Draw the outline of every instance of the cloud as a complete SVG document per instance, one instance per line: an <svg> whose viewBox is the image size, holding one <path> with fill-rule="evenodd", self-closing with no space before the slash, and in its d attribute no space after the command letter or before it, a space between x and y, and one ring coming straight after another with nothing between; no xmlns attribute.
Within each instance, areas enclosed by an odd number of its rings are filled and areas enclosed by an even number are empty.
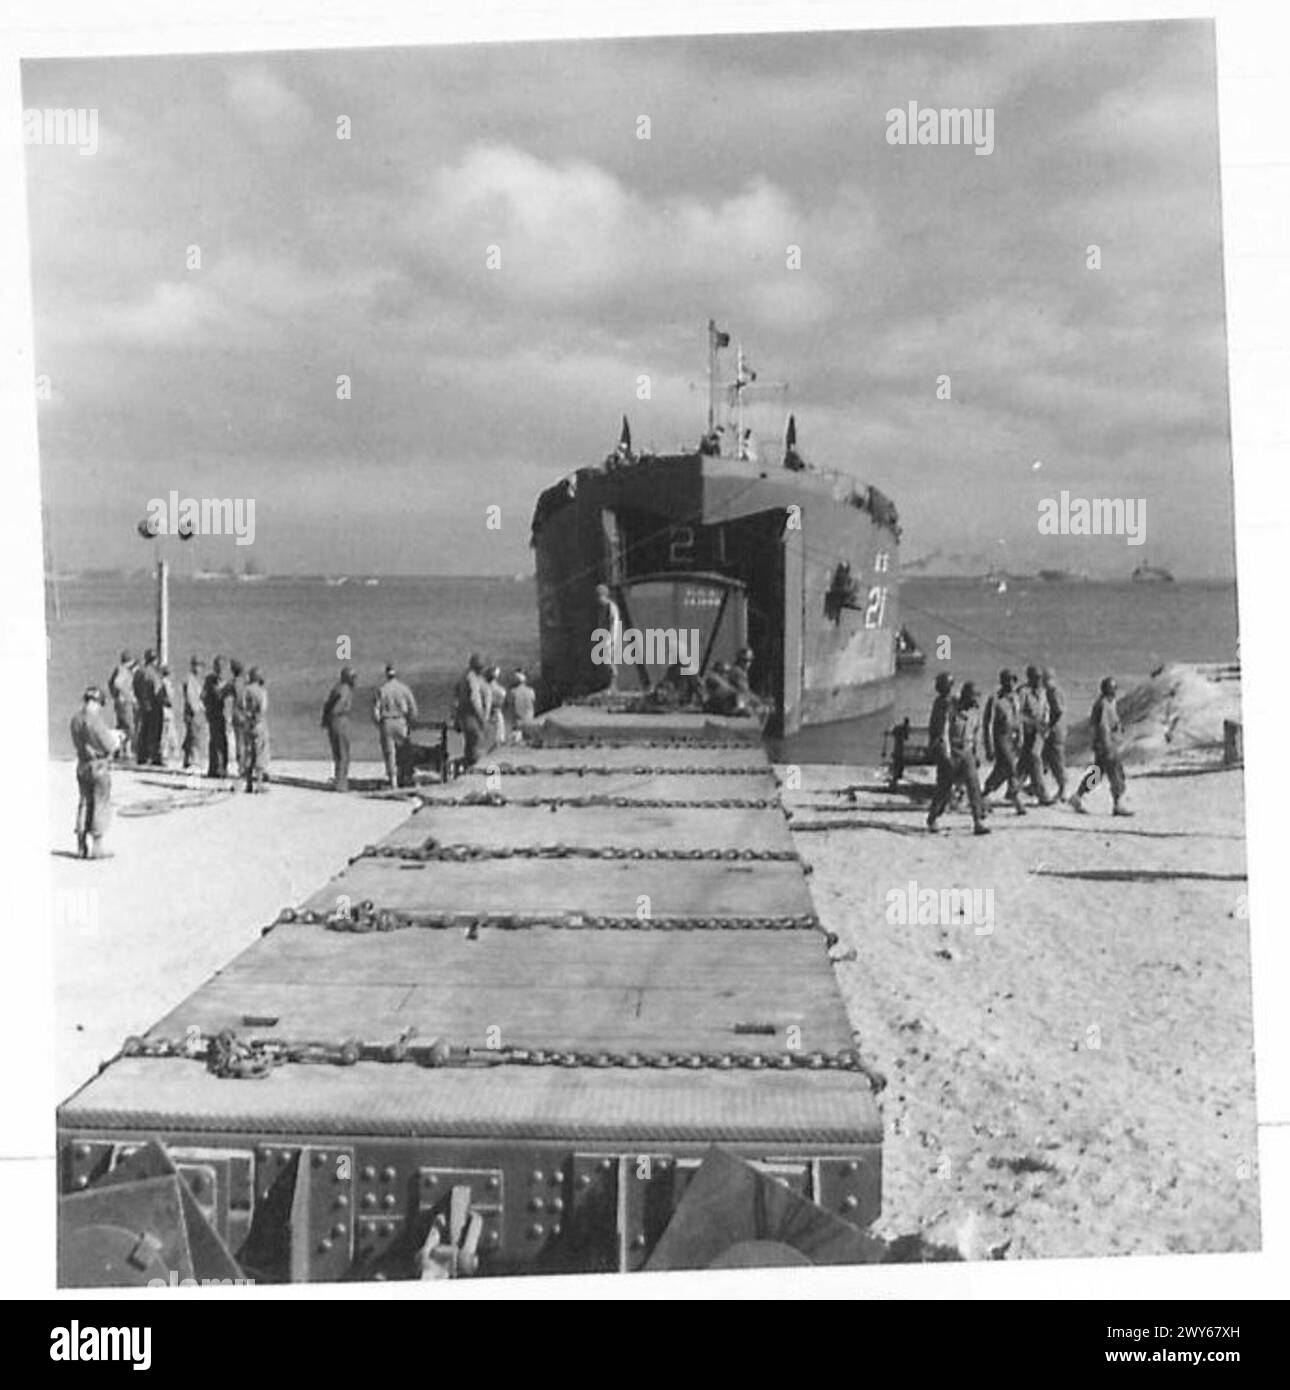
<svg viewBox="0 0 1290 1390"><path fill-rule="evenodd" d="M121 484L88 474L85 459L138 460L140 481L178 456L215 479L241 467L311 492L320 510L344 515L375 489L436 530L435 564L469 567L472 552L440 511L469 510L468 493L511 495L604 455L626 409L637 439L667 449L696 439L704 411L705 322L711 316L744 343L765 384L788 379L792 394L765 393L771 429L793 405L807 453L876 482L899 500L913 549L967 550L976 531L996 542L1013 469L1043 456L1075 488L1120 472L1126 488L1167 486L1169 458L1192 493L1230 488L1211 42L1209 25L1154 24L528 45L25 65L25 105L98 104L115 153L107 158L28 162L39 371L51 374L60 408L41 414L42 464L92 498ZM888 147L884 111L913 98L925 105L995 105L997 152ZM1213 570L1231 562L1223 536L1177 508L1177 547ZM375 538L367 564L425 565L422 551L384 552ZM184 272L184 249L201 244L203 270ZM335 140L337 112L352 116L353 139ZM1103 270L1085 269L1085 247L1101 245ZM337 374L353 378L352 400L336 401ZM934 398L940 374L953 377L953 401ZM651 115L652 139L636 139L637 114Z"/></svg>
<svg viewBox="0 0 1290 1390"><path fill-rule="evenodd" d="M809 235L810 224L786 191L758 177L731 196L707 198L690 194L652 200L630 190L609 172L585 160L545 161L513 145L475 145L458 160L436 170L408 225L408 237L417 254L442 270L463 273L462 289L490 294L497 300L580 310L624 293L659 305L659 293L672 305L706 296L750 295L770 312L788 313L788 297L774 298L786 275L786 249ZM818 293L790 312L799 321L819 307ZM485 263L489 246L500 250L500 268L490 271Z"/></svg>
<svg viewBox="0 0 1290 1390"><path fill-rule="evenodd" d="M270 146L291 144L298 140L312 124L313 118L309 104L295 92L262 61L236 66L228 75L227 90L228 102L238 122L258 141Z"/></svg>

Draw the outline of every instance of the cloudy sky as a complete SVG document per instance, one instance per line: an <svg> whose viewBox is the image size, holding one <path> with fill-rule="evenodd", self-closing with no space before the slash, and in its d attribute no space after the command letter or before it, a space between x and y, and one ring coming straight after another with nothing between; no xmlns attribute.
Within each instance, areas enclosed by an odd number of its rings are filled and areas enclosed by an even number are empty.
<svg viewBox="0 0 1290 1390"><path fill-rule="evenodd" d="M24 107L98 109L99 150L27 147L37 372L50 377L52 398L39 404L43 486L58 567L146 563L134 524L158 494L256 499L255 561L267 571L507 573L531 568L527 525L538 489L608 451L626 409L637 441L670 450L701 432L707 317L741 338L763 378L789 383L763 398L777 420L791 403L807 456L879 485L899 503L907 560L938 553L1124 575L1143 554L1120 540L1039 536L1036 504L1066 488L1074 496L1146 497L1149 557L1195 577L1234 573L1212 36L1207 23L1174 23L608 42L37 63L24 66ZM993 108L995 150L888 144L886 111L908 106ZM200 541L207 565L241 561L250 551ZM484 530L486 506L502 507L502 530ZM337 400L337 376L352 378L352 400ZM1102 269L1086 268L1088 245L1100 246Z"/></svg>

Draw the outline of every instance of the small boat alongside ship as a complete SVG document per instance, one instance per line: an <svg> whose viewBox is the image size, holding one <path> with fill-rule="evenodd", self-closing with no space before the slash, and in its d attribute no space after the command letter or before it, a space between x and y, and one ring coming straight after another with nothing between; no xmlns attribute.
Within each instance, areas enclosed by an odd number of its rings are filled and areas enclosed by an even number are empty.
<svg viewBox="0 0 1290 1390"><path fill-rule="evenodd" d="M877 488L811 462L798 449L795 417L790 414L777 458L759 457L759 444L744 423L744 396L754 377L739 348L734 379L718 385L720 355L731 339L709 321L708 428L695 447L664 455L634 449L626 416L617 448L599 465L577 469L539 495L531 525L537 577L542 678L545 697L554 703L596 696L610 684L611 671L593 660L593 634L605 621L606 608L596 586L606 585L623 630L698 630L701 676L720 661L732 662L744 646L753 648L752 687L770 711L766 732L777 735L878 711L893 703L899 627L899 523L895 504ZM618 693L641 696L666 677L665 665L640 663L618 674Z"/></svg>
<svg viewBox="0 0 1290 1390"><path fill-rule="evenodd" d="M926 654L919 646L914 636L908 627L902 625L896 635L896 664L898 671L915 670L922 669L926 663Z"/></svg>

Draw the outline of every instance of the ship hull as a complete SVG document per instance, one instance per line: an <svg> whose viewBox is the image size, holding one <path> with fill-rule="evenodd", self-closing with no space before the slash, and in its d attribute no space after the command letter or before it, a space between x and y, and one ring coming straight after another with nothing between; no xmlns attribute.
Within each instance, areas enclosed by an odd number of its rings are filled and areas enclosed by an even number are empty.
<svg viewBox="0 0 1290 1390"><path fill-rule="evenodd" d="M899 609L899 530L893 506L879 493L842 476L696 454L636 460L613 467L581 470L541 495L532 533L537 571L543 686L550 702L577 700L604 690L610 674L593 660L594 634L605 620L595 586L608 585L630 623L635 595L673 575L680 605L692 596L702 604L724 578L731 594L715 627L701 608L694 612L704 643L704 669L746 643L754 649L753 686L772 711L769 732L781 733L871 714L893 703ZM649 688L649 674L618 672L618 691L629 695Z"/></svg>

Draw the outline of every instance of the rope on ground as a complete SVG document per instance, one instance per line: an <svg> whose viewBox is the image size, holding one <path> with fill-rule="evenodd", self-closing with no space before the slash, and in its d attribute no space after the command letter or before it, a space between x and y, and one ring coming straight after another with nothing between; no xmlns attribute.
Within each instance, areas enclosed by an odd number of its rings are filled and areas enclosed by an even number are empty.
<svg viewBox="0 0 1290 1390"><path fill-rule="evenodd" d="M116 809L118 816L129 818L164 814L173 811L208 805L232 793L230 788L218 788L121 804Z"/></svg>

